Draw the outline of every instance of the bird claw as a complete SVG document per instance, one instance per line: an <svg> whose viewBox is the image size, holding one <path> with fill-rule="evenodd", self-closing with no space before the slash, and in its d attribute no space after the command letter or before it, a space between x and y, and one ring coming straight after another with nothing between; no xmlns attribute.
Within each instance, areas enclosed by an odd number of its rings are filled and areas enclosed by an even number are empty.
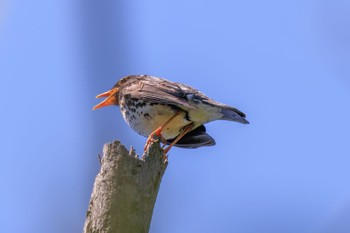
<svg viewBox="0 0 350 233"><path fill-rule="evenodd" d="M164 149L164 153L166 157L167 155L167 154L171 148L171 146L168 146L168 147Z"/></svg>
<svg viewBox="0 0 350 233"><path fill-rule="evenodd" d="M166 164L168 161L168 155L164 154L163 159Z"/></svg>
<svg viewBox="0 0 350 233"><path fill-rule="evenodd" d="M160 127L157 129L149 135L149 136L144 147L144 152L148 151L149 148L151 144L153 144L155 142L159 141L159 138L164 145L160 148L164 149L165 145L166 145L167 141L161 134L162 128Z"/></svg>
<svg viewBox="0 0 350 233"><path fill-rule="evenodd" d="M158 141L158 139L153 139L155 138L151 137L152 136L154 135L150 135L150 136L147 140L145 145L144 148L144 152L148 151L150 146L152 145L150 144L154 144L153 143Z"/></svg>

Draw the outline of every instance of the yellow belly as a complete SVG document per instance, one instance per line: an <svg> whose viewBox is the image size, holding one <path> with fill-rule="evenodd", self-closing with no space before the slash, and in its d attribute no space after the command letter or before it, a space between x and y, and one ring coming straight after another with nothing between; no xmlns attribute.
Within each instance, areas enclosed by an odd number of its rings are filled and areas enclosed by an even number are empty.
<svg viewBox="0 0 350 233"><path fill-rule="evenodd" d="M122 113L123 116L128 125L141 135L147 137L154 131L158 128L164 125L176 112L176 110L168 106L159 104L151 106L148 105L140 108L135 112L129 112L127 115L128 109L125 109ZM179 135L180 132L183 127L191 123L191 121L187 120L185 112L182 112L173 119L167 125L162 132L162 136L167 139L172 139Z"/></svg>

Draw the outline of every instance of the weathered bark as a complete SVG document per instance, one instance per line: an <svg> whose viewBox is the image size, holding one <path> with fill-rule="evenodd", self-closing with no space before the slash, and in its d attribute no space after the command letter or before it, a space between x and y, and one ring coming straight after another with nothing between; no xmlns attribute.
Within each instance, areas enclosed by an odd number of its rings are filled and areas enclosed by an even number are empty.
<svg viewBox="0 0 350 233"><path fill-rule="evenodd" d="M158 142L153 143L146 154L140 160L133 149L129 152L126 149L118 140L104 145L103 154L101 162L101 168L95 180L93 191L91 197L84 228L84 233L148 233L155 203L161 180L167 165L167 161L164 157L164 153Z"/></svg>

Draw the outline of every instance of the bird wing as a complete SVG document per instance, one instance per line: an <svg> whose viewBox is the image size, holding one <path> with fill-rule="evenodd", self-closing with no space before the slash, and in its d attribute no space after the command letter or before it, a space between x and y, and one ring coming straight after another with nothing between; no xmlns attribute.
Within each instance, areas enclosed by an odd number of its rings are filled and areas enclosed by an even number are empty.
<svg viewBox="0 0 350 233"><path fill-rule="evenodd" d="M220 108L223 115L222 119L234 121L246 124L249 123L245 118L245 114L237 109L214 100L197 90L187 85L147 75L143 75L141 76L135 76L129 77L129 84L124 86L123 94L128 95L132 98L143 100L153 103L166 104L173 105L186 111L199 109L201 103L203 103L215 107Z"/></svg>
<svg viewBox="0 0 350 233"><path fill-rule="evenodd" d="M192 103L196 103L200 102L209 105L214 106L220 108L223 115L222 119L227 120L239 122L245 124L249 124L249 122L245 119L246 115L242 112L236 108L230 106L216 101L208 97L204 94L201 92L186 85L179 83L177 83L182 90L186 93L186 98L191 100Z"/></svg>
<svg viewBox="0 0 350 233"><path fill-rule="evenodd" d="M141 82L135 82L130 85L123 90L124 94L129 94L133 98L140 99L154 103L174 105L181 108L185 110L190 109L195 109L197 108L195 104L190 102L186 99L187 94L185 90L184 90L176 83L171 82L167 80L159 80L156 82L146 79Z"/></svg>

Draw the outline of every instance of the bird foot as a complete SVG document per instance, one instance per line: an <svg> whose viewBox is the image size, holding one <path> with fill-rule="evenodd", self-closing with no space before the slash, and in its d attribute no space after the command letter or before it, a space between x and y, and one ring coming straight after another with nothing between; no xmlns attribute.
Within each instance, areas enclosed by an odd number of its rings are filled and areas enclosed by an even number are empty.
<svg viewBox="0 0 350 233"><path fill-rule="evenodd" d="M144 152L146 152L149 148L152 143L156 142L160 139L163 144L162 149L165 147L167 140L161 135L162 127L159 127L159 128L152 132L149 136L144 147Z"/></svg>
<svg viewBox="0 0 350 233"><path fill-rule="evenodd" d="M181 132L181 134L177 136L173 142L166 148L165 149L164 148L165 145L161 148L163 149L164 149L164 151L165 156L175 144L185 135L193 129L194 124L192 123L184 127L183 132Z"/></svg>

